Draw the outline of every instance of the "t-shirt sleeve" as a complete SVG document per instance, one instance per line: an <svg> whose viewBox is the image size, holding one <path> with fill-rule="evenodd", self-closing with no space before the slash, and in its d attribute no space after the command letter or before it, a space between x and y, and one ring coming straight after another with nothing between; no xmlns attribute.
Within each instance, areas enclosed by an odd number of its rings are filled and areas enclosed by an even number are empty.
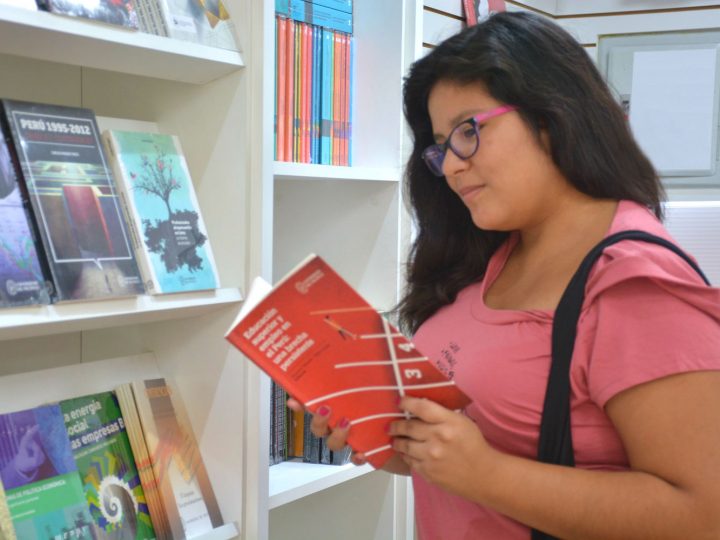
<svg viewBox="0 0 720 540"><path fill-rule="evenodd" d="M582 317L577 340L583 350L577 359L586 382L590 398L601 407L620 392L637 385L678 373L706 370L720 370L720 290L706 286L684 268L685 262L672 260L665 267L652 264L654 270L648 273L647 258L640 257L642 264L634 264L633 260L609 266L596 280L591 302ZM669 257L678 257L670 252Z"/></svg>

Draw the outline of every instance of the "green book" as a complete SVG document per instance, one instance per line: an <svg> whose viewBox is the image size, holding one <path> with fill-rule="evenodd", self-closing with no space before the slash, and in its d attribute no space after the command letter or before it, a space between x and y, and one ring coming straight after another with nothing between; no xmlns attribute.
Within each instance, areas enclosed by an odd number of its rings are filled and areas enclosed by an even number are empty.
<svg viewBox="0 0 720 540"><path fill-rule="evenodd" d="M97 539L118 540L151 540L155 536L146 501L116 396L111 391L65 400L60 403L72 450L94 526Z"/></svg>

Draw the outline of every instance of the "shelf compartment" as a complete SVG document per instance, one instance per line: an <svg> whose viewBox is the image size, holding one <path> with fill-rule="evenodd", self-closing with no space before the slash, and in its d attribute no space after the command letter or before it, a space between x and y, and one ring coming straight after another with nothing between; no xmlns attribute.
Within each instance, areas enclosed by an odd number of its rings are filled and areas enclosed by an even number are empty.
<svg viewBox="0 0 720 540"><path fill-rule="evenodd" d="M80 18L67 17L46 12L29 10L0 4L0 53L48 61L182 82L203 84L238 70L244 65L241 53L149 34Z"/></svg>
<svg viewBox="0 0 720 540"><path fill-rule="evenodd" d="M353 464L341 465L328 465L312 464L294 461L287 461L269 467L269 510L273 509L369 473L374 470L369 464L357 466Z"/></svg>
<svg viewBox="0 0 720 540"><path fill-rule="evenodd" d="M147 295L114 299L28 307L0 310L0 341L77 331L192 317L212 311L228 305L242 302L242 296L239 290L234 288L227 288L208 291L151 296Z"/></svg>
<svg viewBox="0 0 720 540"><path fill-rule="evenodd" d="M359 181L399 182L400 176L400 170L392 167L350 167L275 161L273 165L274 176L276 180L293 180L316 179Z"/></svg>

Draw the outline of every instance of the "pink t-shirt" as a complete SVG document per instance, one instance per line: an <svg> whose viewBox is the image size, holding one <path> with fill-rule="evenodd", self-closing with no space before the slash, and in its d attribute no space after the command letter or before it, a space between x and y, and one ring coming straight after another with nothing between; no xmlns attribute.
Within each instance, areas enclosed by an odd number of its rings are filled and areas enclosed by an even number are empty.
<svg viewBox="0 0 720 540"><path fill-rule="evenodd" d="M603 408L611 397L633 386L676 373L720 368L720 289L706 287L693 269L680 257L664 247L639 241L624 241L606 248L589 276L571 367L571 422L577 468L617 470L628 469L628 460L621 440ZM474 400L466 410L492 446L508 453L535 459L540 421L549 368L553 312L544 310L497 310L488 308L483 301L486 288L498 276L518 237L513 235L491 258L484 280L462 290L453 304L443 307L420 327L414 339L420 351L429 356ZM416 519L421 540L529 539L529 528L496 512L450 494L414 475ZM662 225L645 207L631 201L620 202L608 234L629 229L640 229L672 240Z"/></svg>

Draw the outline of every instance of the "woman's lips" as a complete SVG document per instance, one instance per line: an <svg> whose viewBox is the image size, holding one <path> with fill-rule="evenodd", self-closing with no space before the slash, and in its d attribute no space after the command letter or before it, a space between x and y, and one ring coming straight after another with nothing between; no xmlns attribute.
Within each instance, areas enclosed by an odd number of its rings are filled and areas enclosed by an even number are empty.
<svg viewBox="0 0 720 540"><path fill-rule="evenodd" d="M471 198L485 187L484 185L475 185L473 186L469 186L461 188L458 193L463 200L466 201Z"/></svg>

